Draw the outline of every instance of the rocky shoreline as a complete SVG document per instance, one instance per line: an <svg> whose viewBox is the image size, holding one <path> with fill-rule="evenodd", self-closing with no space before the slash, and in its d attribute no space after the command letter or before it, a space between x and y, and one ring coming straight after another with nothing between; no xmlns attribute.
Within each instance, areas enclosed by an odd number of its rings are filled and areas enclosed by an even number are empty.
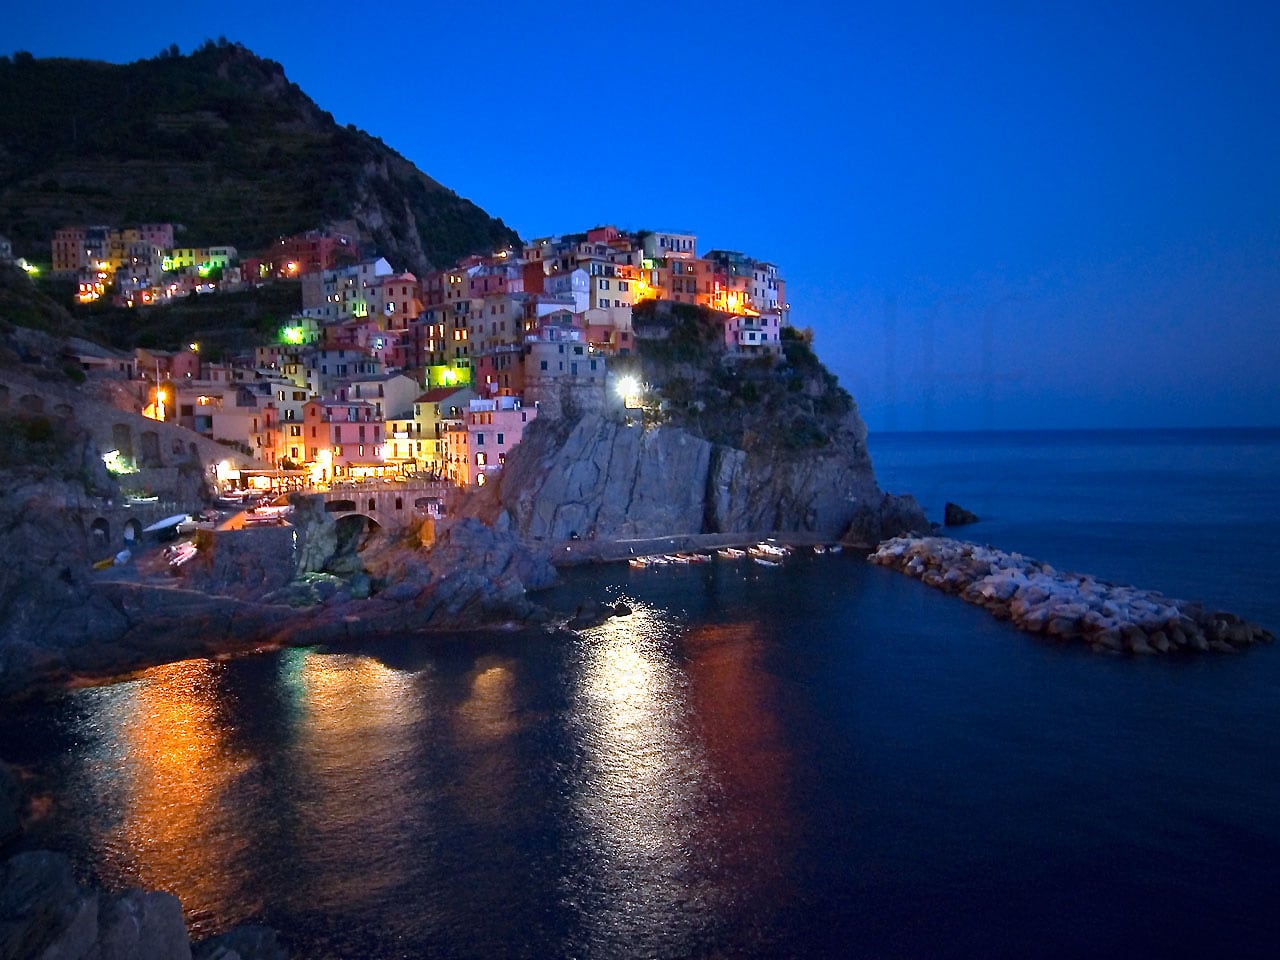
<svg viewBox="0 0 1280 960"><path fill-rule="evenodd" d="M135 888L114 892L76 883L68 856L45 850L29 850L13 853L0 863L0 957L16 960L31 958L84 960L288 960L290 954L273 929L258 925L245 925L192 944L177 896ZM0 762L0 845L15 845L21 834L21 820L25 803L19 779L11 768Z"/></svg>
<svg viewBox="0 0 1280 960"><path fill-rule="evenodd" d="M1169 598L1158 592L1104 582L1083 574L1059 572L1049 565L1018 554L942 537L899 537L884 541L868 558L873 563L892 568L984 608L1025 631L1089 645L1096 652L1166 654L1201 652L1230 653L1273 638L1272 633L1229 612L1207 610L1197 603Z"/></svg>

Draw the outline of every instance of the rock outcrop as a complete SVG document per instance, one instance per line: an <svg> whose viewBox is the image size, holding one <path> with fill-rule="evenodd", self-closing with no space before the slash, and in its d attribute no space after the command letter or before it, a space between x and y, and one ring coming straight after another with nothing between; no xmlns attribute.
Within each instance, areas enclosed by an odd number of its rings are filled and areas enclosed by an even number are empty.
<svg viewBox="0 0 1280 960"><path fill-rule="evenodd" d="M1087 643L1095 650L1144 654L1195 651L1233 652L1253 643L1274 639L1269 632L1230 613L1205 610L1202 606L1138 588L1107 583L1085 575L1061 572L1036 560L972 543L936 538L895 538L882 543L868 559L922 580L925 584L956 594L1029 632Z"/></svg>
<svg viewBox="0 0 1280 960"><path fill-rule="evenodd" d="M978 522L980 518L974 513L952 502L947 501L944 508L944 525L949 527L972 524Z"/></svg>
<svg viewBox="0 0 1280 960"><path fill-rule="evenodd" d="M566 540L573 536L624 539L695 533L811 532L837 539L854 524L876 523L875 533L929 529L923 514L912 500L890 510L874 479L860 419L849 423L847 441L815 450L794 451L781 447L757 447L752 452L712 442L678 426L650 426L590 413L571 423L535 421L508 460L498 487L498 502L509 512L516 532L531 539Z"/></svg>
<svg viewBox="0 0 1280 960"><path fill-rule="evenodd" d="M0 959L5 960L190 960L200 960L287 960L288 954L273 930L257 926L241 927L197 945L194 954L178 899L171 894L133 889L113 894L76 884L68 858L48 851L30 851L15 855L0 866Z"/></svg>

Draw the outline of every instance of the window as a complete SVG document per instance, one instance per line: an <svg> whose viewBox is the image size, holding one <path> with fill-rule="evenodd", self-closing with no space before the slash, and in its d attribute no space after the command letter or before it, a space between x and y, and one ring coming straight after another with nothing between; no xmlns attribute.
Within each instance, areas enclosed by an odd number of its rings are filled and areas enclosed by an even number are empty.
<svg viewBox="0 0 1280 960"><path fill-rule="evenodd" d="M478 447L484 445L485 435L484 433L476 433L476 443Z"/></svg>
<svg viewBox="0 0 1280 960"><path fill-rule="evenodd" d="M487 462L485 453L481 452L476 454L476 466L484 466Z"/></svg>
<svg viewBox="0 0 1280 960"><path fill-rule="evenodd" d="M546 360L542 360L540 363L540 370L546 371L548 367L548 364Z"/></svg>
<svg viewBox="0 0 1280 960"><path fill-rule="evenodd" d="M621 281L621 279L618 283L618 289L621 291L626 291L629 289L629 285L627 281Z"/></svg>
<svg viewBox="0 0 1280 960"><path fill-rule="evenodd" d="M599 306L602 308L608 308L610 305L609 299L603 298L599 302Z"/></svg>
<svg viewBox="0 0 1280 960"><path fill-rule="evenodd" d="M504 433L497 433L497 445L504 445Z"/></svg>

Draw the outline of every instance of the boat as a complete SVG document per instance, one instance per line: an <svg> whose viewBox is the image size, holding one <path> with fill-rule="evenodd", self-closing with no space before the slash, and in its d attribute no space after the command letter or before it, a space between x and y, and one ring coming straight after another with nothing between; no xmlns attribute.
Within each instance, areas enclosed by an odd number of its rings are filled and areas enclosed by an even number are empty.
<svg viewBox="0 0 1280 960"><path fill-rule="evenodd" d="M630 567L640 569L646 568L649 564L648 559L641 557L634 557L629 559L628 563Z"/></svg>
<svg viewBox="0 0 1280 960"><path fill-rule="evenodd" d="M663 559L668 563L677 563L686 564L690 562L686 555L680 554L675 554L673 555L664 555Z"/></svg>
<svg viewBox="0 0 1280 960"><path fill-rule="evenodd" d="M176 514L155 522L144 528L142 532L147 533L156 533L165 532L177 527L181 523L189 519L189 515L185 513Z"/></svg>
<svg viewBox="0 0 1280 960"><path fill-rule="evenodd" d="M170 566L176 568L190 560L197 552L197 546L192 541L184 541L165 548L164 557Z"/></svg>
<svg viewBox="0 0 1280 960"><path fill-rule="evenodd" d="M781 561L767 559L760 556L754 556L753 559L757 564L768 567L781 567Z"/></svg>
<svg viewBox="0 0 1280 960"><path fill-rule="evenodd" d="M836 544L828 547L827 552L833 554L838 554L842 552L842 545Z"/></svg>
<svg viewBox="0 0 1280 960"><path fill-rule="evenodd" d="M760 556L776 558L781 558L790 555L790 549L770 542L759 542L751 551L754 556Z"/></svg>
<svg viewBox="0 0 1280 960"><path fill-rule="evenodd" d="M717 555L724 559L739 559L747 555L746 551L732 547L726 547L716 551Z"/></svg>

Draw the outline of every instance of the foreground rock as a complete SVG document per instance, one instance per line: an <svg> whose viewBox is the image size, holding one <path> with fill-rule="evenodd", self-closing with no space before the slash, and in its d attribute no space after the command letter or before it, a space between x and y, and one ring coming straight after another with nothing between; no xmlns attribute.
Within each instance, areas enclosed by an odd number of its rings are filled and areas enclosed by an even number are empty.
<svg viewBox="0 0 1280 960"><path fill-rule="evenodd" d="M1230 613L1207 611L1197 604L1171 599L1157 592L1106 583L1084 575L1058 572L1048 565L1016 554L945 538L897 538L886 541L868 558L873 562L893 568L985 608L1026 631L1089 644L1095 650L1146 654L1185 651L1232 652L1260 641L1274 639L1269 632Z"/></svg>
<svg viewBox="0 0 1280 960"><path fill-rule="evenodd" d="M0 866L0 959L19 960L192 960L193 952L178 899L170 894L132 889L114 895L76 884L68 858L45 850L16 854ZM288 954L273 931L262 927L243 927L197 946L194 956L199 960L287 960Z"/></svg>

